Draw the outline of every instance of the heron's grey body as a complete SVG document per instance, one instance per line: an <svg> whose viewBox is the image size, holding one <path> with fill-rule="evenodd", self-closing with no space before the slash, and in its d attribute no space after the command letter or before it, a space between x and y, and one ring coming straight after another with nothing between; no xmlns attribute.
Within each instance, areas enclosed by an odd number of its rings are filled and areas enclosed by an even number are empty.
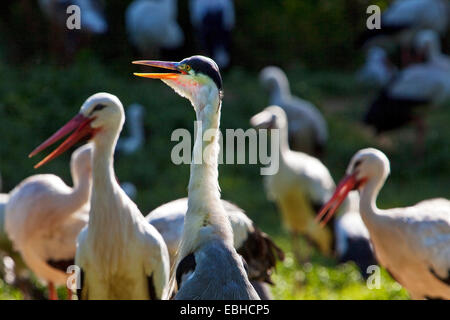
<svg viewBox="0 0 450 320"><path fill-rule="evenodd" d="M242 260L233 247L229 247L225 242L218 240L206 242L194 253L196 265L194 271L182 285L174 299L181 300L259 300L259 297L252 285L248 280Z"/></svg>

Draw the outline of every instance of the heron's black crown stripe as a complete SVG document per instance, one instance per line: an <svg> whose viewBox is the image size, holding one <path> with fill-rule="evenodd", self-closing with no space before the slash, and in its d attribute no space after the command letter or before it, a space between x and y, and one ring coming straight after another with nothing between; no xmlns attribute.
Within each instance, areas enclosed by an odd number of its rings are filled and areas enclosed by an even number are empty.
<svg viewBox="0 0 450 320"><path fill-rule="evenodd" d="M190 65L193 70L197 73L202 73L210 77L214 82L220 91L222 91L223 84L220 72L218 67L215 63L203 56L194 56L185 59L181 62Z"/></svg>

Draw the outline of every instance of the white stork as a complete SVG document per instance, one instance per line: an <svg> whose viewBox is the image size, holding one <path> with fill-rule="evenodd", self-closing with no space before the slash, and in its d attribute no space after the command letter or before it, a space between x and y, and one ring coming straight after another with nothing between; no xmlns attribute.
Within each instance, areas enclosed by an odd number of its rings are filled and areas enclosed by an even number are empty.
<svg viewBox="0 0 450 320"><path fill-rule="evenodd" d="M303 261L298 245L298 236L302 235L319 249L321 253L329 256L333 253L335 244L334 223L330 229L321 228L315 221L316 214L322 205L328 201L335 189L335 183L329 171L321 161L305 153L290 150L288 143L288 132L286 115L282 108L275 106L270 106L251 118L250 123L257 129L279 129L279 170L276 174L265 176L265 185L269 199L274 200L280 209L284 223L292 236L294 252L299 261ZM340 223L340 249L338 253L343 255L347 252L353 252L352 244L358 245L358 243L349 241L357 235L364 235L364 229L356 234L350 230L341 230L346 226ZM352 205L348 203L343 212L350 212ZM358 240L368 242L367 238L360 236ZM366 245L369 251L365 256L370 256L370 245ZM355 224L353 228L360 229ZM358 259L358 254L354 259Z"/></svg>
<svg viewBox="0 0 450 320"><path fill-rule="evenodd" d="M93 143L92 172L93 181L88 226L82 230L78 239L75 263L81 270L81 288L78 292L78 298L83 299L159 299L166 297L169 268L169 258L166 244L155 228L146 222L136 205L129 199L116 180L113 165L113 154L125 118L122 104L116 96L106 93L97 93L87 99L76 116L51 137L33 151L31 155L36 154L75 130L60 146L36 166L40 166L61 154L80 139L90 135Z"/></svg>
<svg viewBox="0 0 450 320"><path fill-rule="evenodd" d="M381 28L368 30L363 34L359 40L360 44L376 44L380 45L389 41L400 44L403 50L402 61L404 65L409 63L409 50L414 38L415 34L422 29L431 29L442 35L446 32L449 25L450 9L448 0L397 0L392 3L390 7L384 11L381 17Z"/></svg>
<svg viewBox="0 0 450 320"><path fill-rule="evenodd" d="M414 42L414 47L418 54L425 61L437 67L450 72L450 57L442 53L441 48L441 44L439 36L435 31L431 30L422 30L416 35Z"/></svg>
<svg viewBox="0 0 450 320"><path fill-rule="evenodd" d="M174 70L178 73L136 73L137 76L160 79L172 88L179 94L189 100L193 106L197 116L197 124L202 126L203 131L211 134L209 142L204 140L198 129L198 135L195 140L193 154L201 157L202 161L192 161L191 166L191 171L188 189L188 208L185 219L183 234L175 265L171 275L171 283L175 288L175 279L179 286L175 299L217 299L248 300L259 299L258 295L249 281L244 266L243 260L236 252L233 242L233 232L220 198L218 179L218 161L219 145L218 137L222 99L222 81L218 66L213 60L202 56L193 56L178 62L146 61L136 61L135 64L159 67Z"/></svg>
<svg viewBox="0 0 450 320"><path fill-rule="evenodd" d="M307 153L316 156L320 156L324 150L328 137L327 123L318 109L311 103L292 95L290 91L289 81L285 73L278 67L270 66L263 69L260 73L260 82L269 92L270 96L269 100L270 104L280 106L285 112L287 116L289 127L289 144L291 149Z"/></svg>
<svg viewBox="0 0 450 320"><path fill-rule="evenodd" d="M379 150L371 148L359 150L352 158L346 172L347 176L341 181L330 201L324 206L318 216L325 223L334 213L345 198L348 192L355 189L359 190L360 196L360 213L370 235L378 261L387 269L396 280L408 290L413 299L450 299L450 201L442 198L423 201L414 206L384 210L377 208L376 203L378 194L390 172L390 166L388 158Z"/></svg>
<svg viewBox="0 0 450 320"><path fill-rule="evenodd" d="M425 128L426 127L423 115L427 110L426 106L442 106L450 104L450 72L431 61L423 63L411 65L400 71L382 90L372 103L364 117L364 123L375 128L377 134L399 128L412 122L416 124L417 138L417 145L419 149L423 149L424 142Z"/></svg>
<svg viewBox="0 0 450 320"><path fill-rule="evenodd" d="M220 68L225 68L229 66L231 58L230 53L231 32L235 24L235 16L233 0L190 0L190 14L191 22L195 30L198 40L202 45L207 54L213 58Z"/></svg>
<svg viewBox="0 0 450 320"><path fill-rule="evenodd" d="M180 47L184 42L184 37L183 32L177 22L177 0L161 0L157 1L147 0L134 0L128 7L125 14L125 18L126 28L130 42L139 50L141 54L145 54L154 53L154 51L161 48L168 49L174 49Z"/></svg>
<svg viewBox="0 0 450 320"><path fill-rule="evenodd" d="M276 265L277 259L284 260L284 254L282 250L276 246L269 236L260 230L241 208L225 200L221 200L233 230L234 242L234 246L239 254L243 257L247 264L249 279L257 291L261 299L270 300L271 296L269 290L258 291L257 287L265 288L266 284L273 284L271 277ZM183 233L184 221L188 207L188 198L182 198L164 204L151 211L145 218L150 223L160 232L168 247L171 262L175 261L176 253L180 243Z"/></svg>
<svg viewBox="0 0 450 320"><path fill-rule="evenodd" d="M76 239L80 231L85 225L88 219L90 189L91 185L91 146L87 145L78 149L73 153L71 161L71 172L74 186L69 188L58 176L51 174L40 174L29 177L23 181L11 191L5 210L5 230L14 247L21 255L27 266L40 278L48 283L49 299L57 299L55 286L66 284L67 276L67 267L74 264L76 245Z"/></svg>
<svg viewBox="0 0 450 320"><path fill-rule="evenodd" d="M116 151L127 155L132 154L136 152L141 148L144 143L144 129L143 118L145 110L142 105L137 103L133 103L128 107L126 111L127 123L127 128L129 133L129 137L122 137L117 141Z"/></svg>

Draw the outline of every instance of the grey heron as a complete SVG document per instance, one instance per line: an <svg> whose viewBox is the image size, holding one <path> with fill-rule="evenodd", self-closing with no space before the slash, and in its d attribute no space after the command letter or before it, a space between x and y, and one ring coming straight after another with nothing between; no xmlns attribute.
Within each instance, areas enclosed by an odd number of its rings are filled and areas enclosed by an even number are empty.
<svg viewBox="0 0 450 320"><path fill-rule="evenodd" d="M202 161L192 161L188 192L188 207L185 218L183 234L174 267L171 273L171 287L175 288L175 280L179 286L175 299L215 299L248 300L259 299L258 295L249 281L244 266L243 260L236 251L233 245L233 232L220 198L220 192L218 180L218 154L219 150L218 135L222 102L222 80L218 66L213 60L202 56L193 56L178 62L150 61L134 61L137 64L168 69L175 71L170 73L135 73L135 75L155 79L160 79L183 97L187 98L193 106L197 116L197 125L202 126L203 132L211 132L211 140L203 139L198 129L194 145L194 153L202 156Z"/></svg>

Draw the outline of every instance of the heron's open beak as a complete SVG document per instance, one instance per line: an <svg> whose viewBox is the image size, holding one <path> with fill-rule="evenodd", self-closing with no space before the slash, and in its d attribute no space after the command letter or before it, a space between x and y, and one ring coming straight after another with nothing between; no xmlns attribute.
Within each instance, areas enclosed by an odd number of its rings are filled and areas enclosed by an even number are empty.
<svg viewBox="0 0 450 320"><path fill-rule="evenodd" d="M357 173L353 173L343 178L338 185L333 195L329 201L323 206L316 217L316 222L320 223L322 227L330 220L339 207L345 199L349 192L359 187L366 180L358 180L356 177Z"/></svg>
<svg viewBox="0 0 450 320"><path fill-rule="evenodd" d="M49 138L30 153L29 156L30 158L42 151L48 147L61 139L73 131L74 131L64 142L37 164L33 167L36 169L55 158L59 156L84 137L89 135L93 136L98 130L91 127L90 124L95 118L88 118L81 114L78 114Z"/></svg>
<svg viewBox="0 0 450 320"><path fill-rule="evenodd" d="M141 60L139 61L134 61L131 63L136 64L143 65L161 68L178 71L180 73L134 73L134 75L141 77L156 79L176 79L182 74L187 74L180 68L180 64L177 62L154 61L148 60Z"/></svg>

